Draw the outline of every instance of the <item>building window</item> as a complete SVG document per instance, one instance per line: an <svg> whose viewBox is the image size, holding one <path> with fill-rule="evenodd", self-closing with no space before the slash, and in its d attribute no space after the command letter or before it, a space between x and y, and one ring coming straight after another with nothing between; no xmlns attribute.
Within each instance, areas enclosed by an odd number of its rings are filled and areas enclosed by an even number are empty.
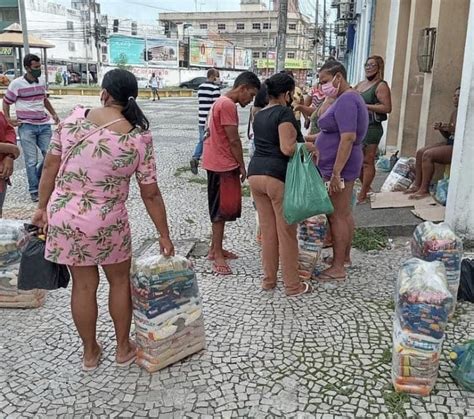
<svg viewBox="0 0 474 419"><path fill-rule="evenodd" d="M73 21L67 21L67 30L74 30L74 28Z"/></svg>
<svg viewBox="0 0 474 419"><path fill-rule="evenodd" d="M295 23L291 23L293 24L289 24L288 27L289 30L296 30L297 26Z"/></svg>
<svg viewBox="0 0 474 419"><path fill-rule="evenodd" d="M295 53L293 52L288 52L287 54L287 58L290 59L294 59L295 57Z"/></svg>
<svg viewBox="0 0 474 419"><path fill-rule="evenodd" d="M137 22L132 22L131 25L131 34L132 36L136 36L137 34Z"/></svg>
<svg viewBox="0 0 474 419"><path fill-rule="evenodd" d="M207 24L203 24L201 23L199 27L200 27L201 30L206 30L208 29L208 25Z"/></svg>
<svg viewBox="0 0 474 419"><path fill-rule="evenodd" d="M236 25L236 29L239 30L245 30L245 24L243 23L237 23Z"/></svg>
<svg viewBox="0 0 474 419"><path fill-rule="evenodd" d="M75 43L71 41L69 41L68 44L68 48L70 52L74 52L76 50L75 47Z"/></svg>
<svg viewBox="0 0 474 419"><path fill-rule="evenodd" d="M271 23L265 22L267 23L263 23L263 28L264 30L268 30L271 29Z"/></svg>
<svg viewBox="0 0 474 419"><path fill-rule="evenodd" d="M261 30L261 24L259 23L253 23L252 25L252 29L255 30Z"/></svg>
<svg viewBox="0 0 474 419"><path fill-rule="evenodd" d="M257 50L256 52L253 52L253 57L254 59L258 59L260 58L260 54Z"/></svg>
<svg viewBox="0 0 474 419"><path fill-rule="evenodd" d="M220 22L217 26L217 29L220 30L226 30L226 25L221 23Z"/></svg>

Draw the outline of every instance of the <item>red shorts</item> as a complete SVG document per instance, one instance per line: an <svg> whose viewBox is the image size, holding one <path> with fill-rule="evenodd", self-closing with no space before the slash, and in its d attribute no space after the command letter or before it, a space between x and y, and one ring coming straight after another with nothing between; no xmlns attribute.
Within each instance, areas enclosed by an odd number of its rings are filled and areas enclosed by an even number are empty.
<svg viewBox="0 0 474 419"><path fill-rule="evenodd" d="M228 221L234 221L241 216L241 201L242 197L241 193L240 170L236 169L226 172L217 172L207 171L208 185L208 199L211 222Z"/></svg>

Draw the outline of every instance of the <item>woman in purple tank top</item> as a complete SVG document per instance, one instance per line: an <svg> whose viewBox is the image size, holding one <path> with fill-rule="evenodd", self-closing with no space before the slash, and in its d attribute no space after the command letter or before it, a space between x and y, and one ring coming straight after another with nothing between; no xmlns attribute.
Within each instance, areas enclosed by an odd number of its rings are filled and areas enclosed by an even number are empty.
<svg viewBox="0 0 474 419"><path fill-rule="evenodd" d="M346 79L347 75L345 68L339 61L329 61L320 69L319 78L325 96L337 99L320 117L318 123L321 131L314 142L319 153L319 167L329 186L329 192L334 208L334 213L328 217L333 240L333 256L330 267L321 273L319 277L320 281L342 281L346 279L345 263L350 263L350 253L354 229L354 222L351 205L354 182L359 176L361 171L363 160L362 142L367 132L368 124L368 114L367 107L359 93L351 88Z"/></svg>

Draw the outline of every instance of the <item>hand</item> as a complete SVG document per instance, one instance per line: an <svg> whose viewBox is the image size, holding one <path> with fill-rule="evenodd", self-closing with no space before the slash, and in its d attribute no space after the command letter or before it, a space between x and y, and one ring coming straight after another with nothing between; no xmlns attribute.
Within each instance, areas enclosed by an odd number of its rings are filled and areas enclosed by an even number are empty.
<svg viewBox="0 0 474 419"><path fill-rule="evenodd" d="M240 174L241 182L242 184L245 180L247 176L246 170L244 166L240 166Z"/></svg>
<svg viewBox="0 0 474 419"><path fill-rule="evenodd" d="M20 156L20 149L16 145L10 144L9 145L9 154L11 154L15 157L13 158L16 159Z"/></svg>
<svg viewBox="0 0 474 419"><path fill-rule="evenodd" d="M4 179L8 179L13 173L14 167L14 161L11 157L7 156L6 156L0 166L0 178Z"/></svg>
<svg viewBox="0 0 474 419"><path fill-rule="evenodd" d="M9 125L13 127L15 127L19 126L19 123L17 119L13 119L8 117L6 117L6 119Z"/></svg>
<svg viewBox="0 0 474 419"><path fill-rule="evenodd" d="M338 193L342 191L341 179L340 175L333 174L331 177L329 185L329 194L331 195L335 193Z"/></svg>
<svg viewBox="0 0 474 419"><path fill-rule="evenodd" d="M170 238L168 237L160 237L159 239L160 253L167 257L173 256L175 255L175 251L174 246Z"/></svg>
<svg viewBox="0 0 474 419"><path fill-rule="evenodd" d="M55 115L52 115L54 121L57 126L60 122L60 119L58 115L57 114L53 114Z"/></svg>
<svg viewBox="0 0 474 419"><path fill-rule="evenodd" d="M308 152L314 154L318 153L317 152L317 150L313 142L309 141L306 141L305 144L305 146Z"/></svg>
<svg viewBox="0 0 474 419"><path fill-rule="evenodd" d="M42 209L38 208L33 215L31 223L36 226L44 230L45 230L48 223L47 217L47 213L45 209Z"/></svg>

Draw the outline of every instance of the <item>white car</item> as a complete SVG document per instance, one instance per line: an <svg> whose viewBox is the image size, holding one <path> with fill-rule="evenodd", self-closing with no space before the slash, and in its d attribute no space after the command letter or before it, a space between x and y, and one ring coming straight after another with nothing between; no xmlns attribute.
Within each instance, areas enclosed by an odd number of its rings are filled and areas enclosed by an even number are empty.
<svg viewBox="0 0 474 419"><path fill-rule="evenodd" d="M3 73L10 81L14 80L17 76L14 69L10 69Z"/></svg>
<svg viewBox="0 0 474 419"><path fill-rule="evenodd" d="M144 89L148 88L149 84L149 82L147 78L143 76L136 76L137 81L138 85L138 88L143 89Z"/></svg>

